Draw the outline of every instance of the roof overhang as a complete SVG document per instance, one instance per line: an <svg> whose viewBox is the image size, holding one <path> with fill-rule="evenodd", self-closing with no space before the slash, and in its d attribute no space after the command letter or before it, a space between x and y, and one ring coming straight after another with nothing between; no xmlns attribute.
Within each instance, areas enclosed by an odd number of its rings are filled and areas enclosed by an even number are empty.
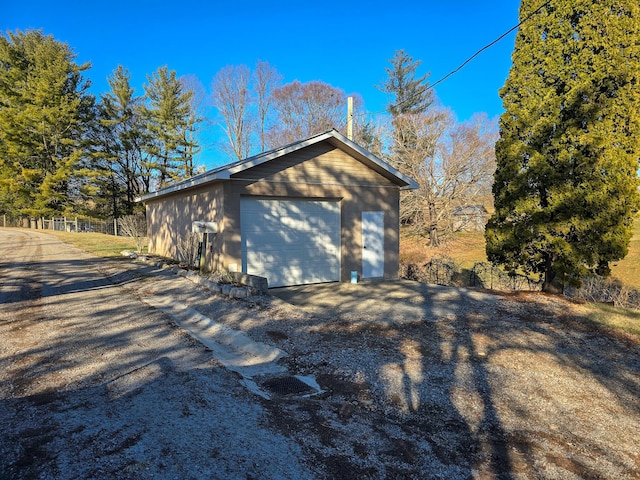
<svg viewBox="0 0 640 480"><path fill-rule="evenodd" d="M184 190L195 188L204 184L229 180L231 176L315 144L326 141L357 159L398 186L402 190L418 189L418 185L414 180L403 174L384 161L369 152L335 130L331 130L297 142L218 168L208 171L159 190L142 196L135 200L143 202L175 193Z"/></svg>
<svg viewBox="0 0 640 480"><path fill-rule="evenodd" d="M166 187L154 192L150 192L135 199L138 202L145 202L152 199L169 195L181 191L195 188L201 185L222 181L229 180L229 176L228 172L224 170L220 171L216 170L211 170Z"/></svg>

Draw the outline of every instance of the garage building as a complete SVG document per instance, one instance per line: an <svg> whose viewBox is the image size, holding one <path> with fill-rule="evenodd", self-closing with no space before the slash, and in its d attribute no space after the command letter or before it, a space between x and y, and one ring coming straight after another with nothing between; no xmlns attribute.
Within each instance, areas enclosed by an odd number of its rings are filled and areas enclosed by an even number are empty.
<svg viewBox="0 0 640 480"><path fill-rule="evenodd" d="M178 259L178 244L192 229L193 222L205 222L218 233L209 233L205 255L206 269L210 271L235 271L266 277L270 287L350 280L355 271L359 279L382 278L398 278L399 226L399 190L416 188L416 183L336 131L332 130L295 143L211 170L144 196L140 199L146 205L149 245L149 252Z"/></svg>

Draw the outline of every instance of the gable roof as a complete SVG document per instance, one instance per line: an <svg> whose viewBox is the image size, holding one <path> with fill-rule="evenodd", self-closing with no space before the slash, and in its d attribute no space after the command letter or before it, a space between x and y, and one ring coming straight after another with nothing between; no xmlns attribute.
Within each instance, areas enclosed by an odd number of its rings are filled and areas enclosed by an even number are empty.
<svg viewBox="0 0 640 480"><path fill-rule="evenodd" d="M488 210L483 206L485 205L478 204L472 205L459 206L453 209L452 215L484 215L488 214Z"/></svg>
<svg viewBox="0 0 640 480"><path fill-rule="evenodd" d="M388 164L333 129L313 136L305 140L298 141L260 154L204 172L161 189L144 195L136 200L143 202L147 200L164 196L183 190L190 189L201 185L218 181L229 181L233 175L318 143L325 141L347 153L397 185L404 190L419 188L417 183Z"/></svg>

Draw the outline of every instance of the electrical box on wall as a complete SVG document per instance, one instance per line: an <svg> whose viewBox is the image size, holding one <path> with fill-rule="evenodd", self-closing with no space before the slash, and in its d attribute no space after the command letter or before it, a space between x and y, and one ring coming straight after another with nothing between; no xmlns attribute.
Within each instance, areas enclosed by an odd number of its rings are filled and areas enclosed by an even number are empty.
<svg viewBox="0 0 640 480"><path fill-rule="evenodd" d="M218 228L216 222L194 221L192 224L192 233L218 233Z"/></svg>

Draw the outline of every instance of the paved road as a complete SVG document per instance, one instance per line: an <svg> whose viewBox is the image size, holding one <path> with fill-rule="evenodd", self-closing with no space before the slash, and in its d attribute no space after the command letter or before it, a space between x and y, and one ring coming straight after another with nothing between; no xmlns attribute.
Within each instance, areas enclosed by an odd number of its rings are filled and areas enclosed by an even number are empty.
<svg viewBox="0 0 640 480"><path fill-rule="evenodd" d="M129 272L121 268L109 270L109 265L63 243L52 236L32 231L0 229L0 442L0 478L309 478L309 470L298 462L304 457L292 441L263 427L265 413L258 399L241 386L237 377L222 367L205 347L191 339L164 314L141 301L137 293L142 284L155 280L141 276L139 267Z"/></svg>

